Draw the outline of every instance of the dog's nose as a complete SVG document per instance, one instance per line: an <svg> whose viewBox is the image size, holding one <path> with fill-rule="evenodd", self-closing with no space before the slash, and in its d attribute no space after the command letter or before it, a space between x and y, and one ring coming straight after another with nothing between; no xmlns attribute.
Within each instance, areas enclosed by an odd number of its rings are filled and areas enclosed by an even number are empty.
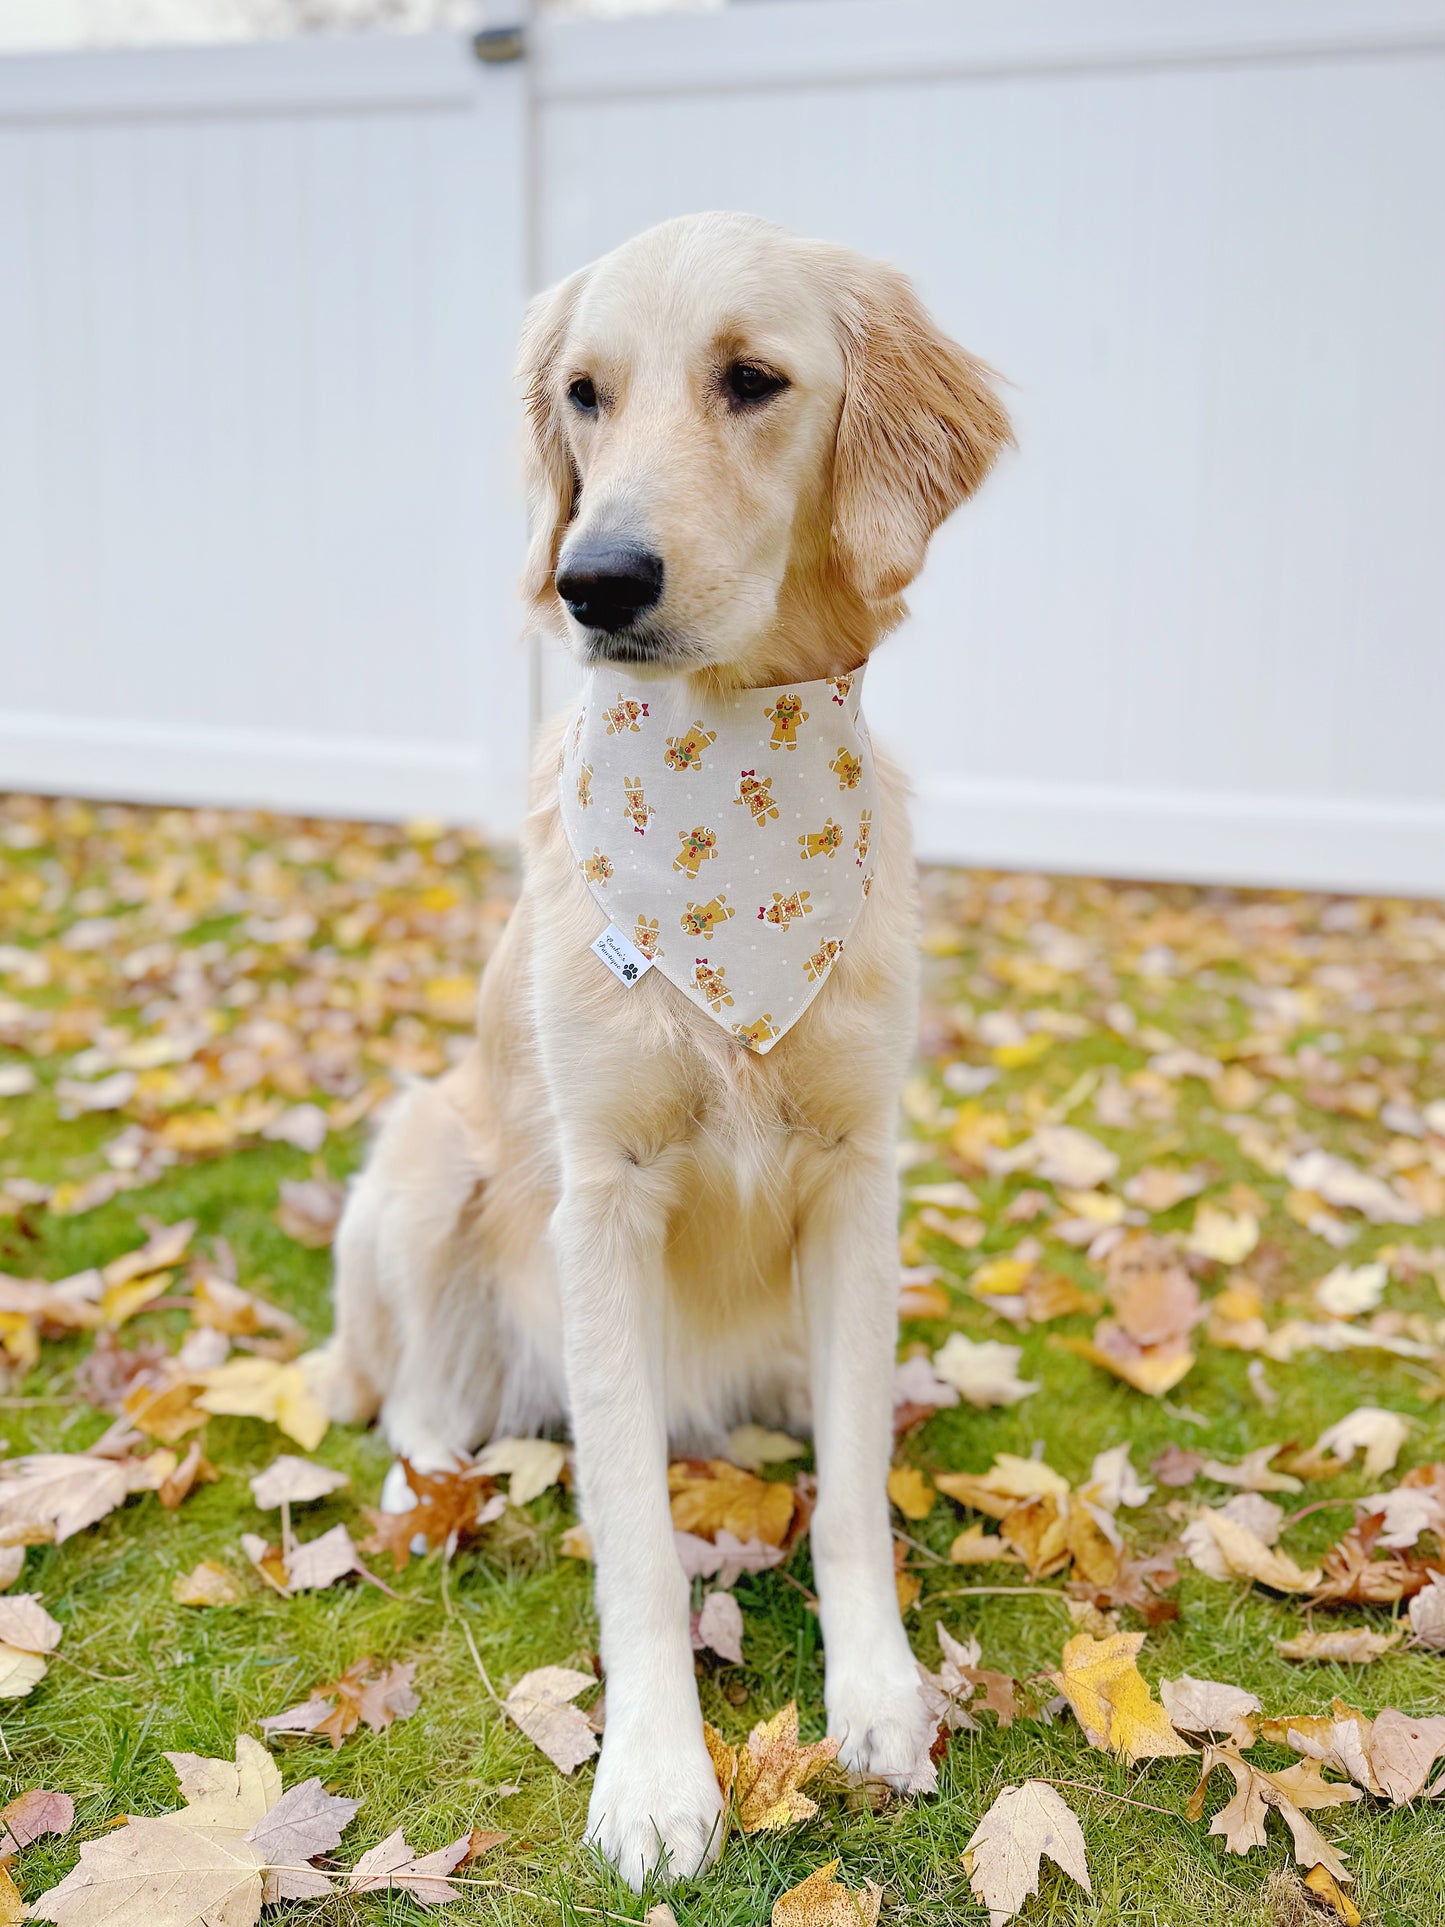
<svg viewBox="0 0 1445 1927"><path fill-rule="evenodd" d="M661 557L639 544L602 540L578 545L568 555L556 575L556 589L575 619L585 626L610 633L625 629L661 599L665 571Z"/></svg>

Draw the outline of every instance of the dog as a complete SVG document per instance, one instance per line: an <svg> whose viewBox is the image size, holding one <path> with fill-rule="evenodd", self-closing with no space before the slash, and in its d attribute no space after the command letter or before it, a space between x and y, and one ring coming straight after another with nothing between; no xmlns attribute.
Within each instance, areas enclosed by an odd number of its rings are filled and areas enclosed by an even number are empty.
<svg viewBox="0 0 1445 1927"><path fill-rule="evenodd" d="M475 1041L455 1069L398 1097L350 1194L338 1232L328 1400L338 1421L380 1420L393 1452L423 1472L453 1465L489 1437L571 1429L582 1512L593 1544L608 1719L590 1803L587 1835L636 1889L653 1869L687 1877L707 1866L721 1845L721 1797L704 1741L689 1633L689 1589L673 1545L666 1472L670 1451L715 1451L739 1421L812 1429L820 1483L810 1537L826 1653L826 1711L844 1766L907 1786L925 1769L931 1736L897 1602L887 1490L897 1295L895 1116L916 1033L917 929L904 777L878 755L876 817L854 845L873 861L853 930L809 959L810 1003L787 1032L772 1013L732 1023L721 970L698 958L715 1019L652 968L628 989L589 954L601 916L588 883L607 889L601 841L578 859L562 830L557 787L567 724L543 734L523 836L524 889L480 983ZM523 590L531 617L597 674L600 703L619 667L661 689L680 678L689 717L741 692L828 679L841 704L877 642L897 624L933 531L983 480L1012 433L990 370L945 336L895 269L738 214L703 214L652 228L536 300L520 348L533 535ZM635 699L618 698L607 724L632 744L652 724ZM755 780L742 823L793 841ZM683 822L681 866L695 877L714 831ZM680 784L705 743L701 723L674 751ZM789 766L800 719L788 703L774 723ZM409 1504L401 1464L388 1475L384 1503ZM841 834L803 837L832 859ZM655 917L636 930L662 960Z"/></svg>

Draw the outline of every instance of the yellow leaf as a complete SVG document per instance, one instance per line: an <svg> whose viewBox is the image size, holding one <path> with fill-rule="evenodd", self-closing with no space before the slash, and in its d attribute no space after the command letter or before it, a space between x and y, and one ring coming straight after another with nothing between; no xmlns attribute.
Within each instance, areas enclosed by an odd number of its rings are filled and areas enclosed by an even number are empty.
<svg viewBox="0 0 1445 1927"><path fill-rule="evenodd" d="M24 1919L24 1902L7 1869L0 1864L0 1927L11 1927Z"/></svg>
<svg viewBox="0 0 1445 1927"><path fill-rule="evenodd" d="M1028 1066L1036 1062L1052 1048L1056 1041L1047 1031L1036 1031L1020 1043L996 1046L990 1053L993 1062L1003 1068L1010 1069Z"/></svg>
<svg viewBox="0 0 1445 1927"><path fill-rule="evenodd" d="M774 1547L783 1545L795 1511L794 1489L785 1483L765 1481L723 1459L705 1462L683 1461L670 1465L668 1474L673 1526L712 1540L718 1531L726 1530L742 1541L759 1539Z"/></svg>
<svg viewBox="0 0 1445 1927"><path fill-rule="evenodd" d="M1119 1753L1129 1764L1145 1758L1184 1755L1193 1751L1172 1728L1163 1707L1154 1701L1135 1661L1144 1641L1143 1633L1119 1633L1101 1641L1082 1633L1069 1640L1064 1648L1060 1672L1050 1676L1070 1703L1091 1744Z"/></svg>
<svg viewBox="0 0 1445 1927"><path fill-rule="evenodd" d="M1000 1563L1004 1562L1021 1563L1021 1555L998 1535L990 1533L979 1524L973 1524L956 1536L951 1545L948 1556L951 1563L963 1565Z"/></svg>
<svg viewBox="0 0 1445 1927"><path fill-rule="evenodd" d="M28 1694L46 1674L48 1664L41 1655L0 1642L0 1699L20 1698Z"/></svg>
<svg viewBox="0 0 1445 1927"><path fill-rule="evenodd" d="M162 1387L140 1384L133 1387L123 1400L123 1409L134 1425L163 1444L174 1444L188 1432L205 1424L208 1413L193 1402L197 1384L187 1379L182 1378Z"/></svg>
<svg viewBox="0 0 1445 1927"><path fill-rule="evenodd" d="M172 1597L179 1604L194 1607L210 1607L240 1603L243 1594L226 1568L213 1561L202 1561L190 1574L178 1574L172 1584Z"/></svg>
<svg viewBox="0 0 1445 1927"><path fill-rule="evenodd" d="M305 1359L284 1363L260 1357L232 1358L220 1366L197 1377L205 1388L195 1402L203 1410L211 1414L254 1417L272 1422L309 1452L318 1446L328 1427L328 1418L313 1389Z"/></svg>
<svg viewBox="0 0 1445 1927"><path fill-rule="evenodd" d="M917 1522L927 1518L936 1500L936 1492L923 1473L916 1468L907 1466L895 1466L889 1472L887 1486L889 1498L906 1519Z"/></svg>
<svg viewBox="0 0 1445 1927"><path fill-rule="evenodd" d="M173 1274L169 1271L161 1271L128 1280L122 1283L107 1287L101 1298L101 1311L108 1326L116 1328L161 1296L169 1285Z"/></svg>
<svg viewBox="0 0 1445 1927"><path fill-rule="evenodd" d="M738 1824L744 1833L782 1829L809 1818L817 1811L815 1804L800 1789L836 1756L840 1742L834 1737L806 1746L799 1743L797 1705L790 1703L768 1721L757 1723L736 1757L735 1799Z"/></svg>
<svg viewBox="0 0 1445 1927"><path fill-rule="evenodd" d="M1195 1362L1195 1353L1181 1340L1116 1353L1090 1341L1068 1336L1060 1336L1051 1341L1110 1372L1149 1396L1160 1397L1175 1387L1187 1374Z"/></svg>
<svg viewBox="0 0 1445 1927"><path fill-rule="evenodd" d="M1260 1228L1258 1219L1250 1212L1235 1214L1216 1205L1202 1202L1197 1209L1193 1228L1185 1241L1187 1250L1227 1265L1239 1264L1253 1251L1259 1240Z"/></svg>
<svg viewBox="0 0 1445 1927"><path fill-rule="evenodd" d="M1304 1885L1313 1893L1324 1900L1346 1927L1361 1927L1362 1915L1348 1895L1342 1890L1334 1877L1324 1865L1315 1865L1304 1877Z"/></svg>
<svg viewBox="0 0 1445 1927"><path fill-rule="evenodd" d="M862 1892L850 1889L836 1878L840 1862L835 1859L812 1873L802 1882L778 1897L771 1912L771 1927L876 1927L883 1888L870 1880Z"/></svg>
<svg viewBox="0 0 1445 1927"><path fill-rule="evenodd" d="M31 1318L21 1312L0 1312L0 1343L5 1353L23 1372L31 1369L38 1363L40 1355L39 1335Z"/></svg>

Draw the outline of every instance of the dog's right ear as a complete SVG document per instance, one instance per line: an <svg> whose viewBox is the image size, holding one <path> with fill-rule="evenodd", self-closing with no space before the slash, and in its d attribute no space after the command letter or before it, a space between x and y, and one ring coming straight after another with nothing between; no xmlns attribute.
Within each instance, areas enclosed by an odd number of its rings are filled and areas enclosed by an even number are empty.
<svg viewBox="0 0 1445 1927"><path fill-rule="evenodd" d="M582 269L535 299L526 311L516 372L522 391L526 425L525 475L530 527L528 555L522 585L523 596L534 614L548 609L560 545L574 515L580 482L563 431L558 393L558 362L586 271Z"/></svg>

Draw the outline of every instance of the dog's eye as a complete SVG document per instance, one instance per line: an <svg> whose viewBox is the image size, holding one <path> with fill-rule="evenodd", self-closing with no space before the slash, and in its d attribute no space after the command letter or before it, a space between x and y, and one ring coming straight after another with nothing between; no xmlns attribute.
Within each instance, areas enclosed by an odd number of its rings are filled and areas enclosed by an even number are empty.
<svg viewBox="0 0 1445 1927"><path fill-rule="evenodd" d="M592 381L586 377L578 377L571 382L567 391L569 399L579 411L590 414L597 412L598 400L596 390Z"/></svg>
<svg viewBox="0 0 1445 1927"><path fill-rule="evenodd" d="M728 394L734 404L748 405L763 402L785 389L789 385L786 378L757 364L740 360L731 364L726 371L724 379Z"/></svg>

